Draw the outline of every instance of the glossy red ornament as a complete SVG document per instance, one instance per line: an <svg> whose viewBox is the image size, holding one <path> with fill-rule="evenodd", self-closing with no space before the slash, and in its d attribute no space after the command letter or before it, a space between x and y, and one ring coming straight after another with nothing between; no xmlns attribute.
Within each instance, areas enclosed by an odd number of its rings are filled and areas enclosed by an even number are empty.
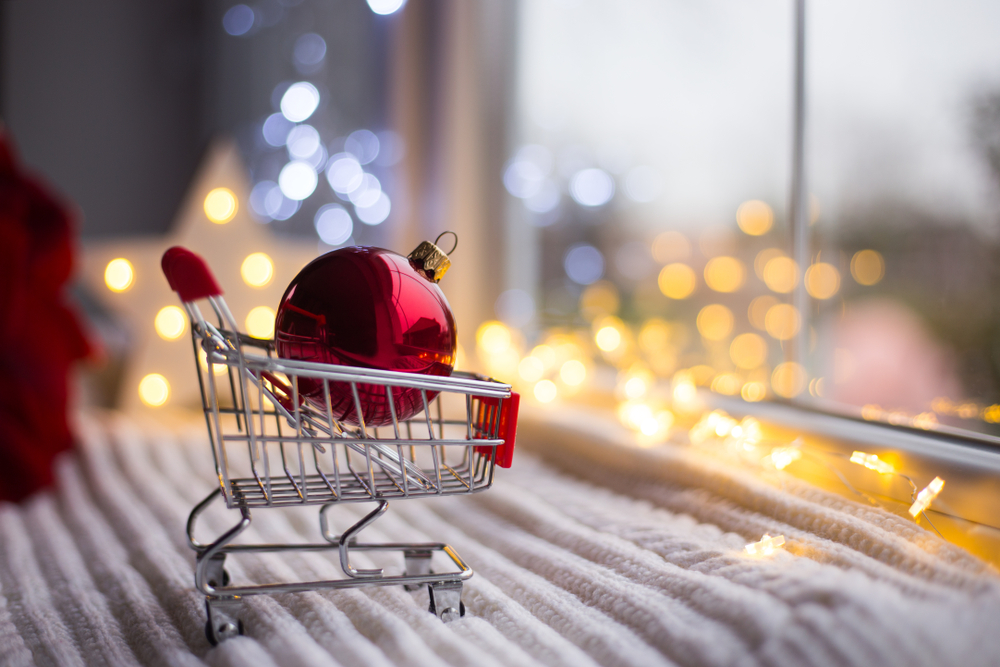
<svg viewBox="0 0 1000 667"><path fill-rule="evenodd" d="M277 353L280 358L442 376L449 376L453 370L457 341L454 319L448 301L436 283L426 277L419 264L395 252L375 247L344 247L321 256L303 268L286 289L277 312L275 330ZM357 384L365 425L374 426L391 424L391 413L384 387L361 383ZM356 426L359 422L350 384L330 382L333 417ZM392 394L398 420L404 420L424 409L419 389L395 387ZM322 383L299 380L299 393L320 409L326 411ZM428 391L428 401L436 394Z"/></svg>

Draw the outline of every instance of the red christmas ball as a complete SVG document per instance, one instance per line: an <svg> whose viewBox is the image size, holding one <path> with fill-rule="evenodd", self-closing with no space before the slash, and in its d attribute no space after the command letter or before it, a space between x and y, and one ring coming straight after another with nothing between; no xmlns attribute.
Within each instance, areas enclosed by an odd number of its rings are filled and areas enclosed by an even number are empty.
<svg viewBox="0 0 1000 667"><path fill-rule="evenodd" d="M450 376L454 366L457 338L452 310L439 286L429 278L421 260L411 259L388 250L375 247L345 247L318 257L300 271L284 292L276 317L275 340L279 358L441 376ZM381 385L357 383L364 424L371 426L390 425L392 418L385 390ZM330 382L330 396L334 419L356 426L359 422L350 383ZM391 391L398 420L411 418L424 408L420 389L396 387ZM299 378L299 394L325 412L325 398L321 381ZM428 401L437 393L428 391Z"/></svg>

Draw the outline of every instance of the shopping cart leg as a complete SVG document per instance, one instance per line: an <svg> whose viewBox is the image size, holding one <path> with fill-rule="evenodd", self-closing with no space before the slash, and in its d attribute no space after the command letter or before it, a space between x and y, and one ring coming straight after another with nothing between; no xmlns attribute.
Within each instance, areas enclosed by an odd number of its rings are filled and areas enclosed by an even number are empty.
<svg viewBox="0 0 1000 667"><path fill-rule="evenodd" d="M326 540L339 547L341 565L344 572L352 578L378 578L382 576L383 570L380 568L368 570L360 570L353 567L349 561L349 549L356 541L356 535L384 514L388 507L388 500L378 500L379 506L348 529L341 536L336 536L330 531L328 521L326 517L326 510L336 503L330 503L323 506L320 511L321 533Z"/></svg>
<svg viewBox="0 0 1000 667"><path fill-rule="evenodd" d="M218 598L206 597L206 604L207 620L205 629L207 641L216 647L221 642L244 634L243 623L238 617L242 604L242 600L238 595L224 598Z"/></svg>
<svg viewBox="0 0 1000 667"><path fill-rule="evenodd" d="M429 599L430 597L429 611L435 614L444 622L450 622L465 616L465 609L464 604L461 600L463 585L462 581L448 581L428 585Z"/></svg>
<svg viewBox="0 0 1000 667"><path fill-rule="evenodd" d="M432 555L432 551L423 549L423 550L408 549L404 551L405 571L405 576L409 577L414 576L424 576L432 574L431 563ZM404 589L408 591L418 590L422 584L404 584Z"/></svg>

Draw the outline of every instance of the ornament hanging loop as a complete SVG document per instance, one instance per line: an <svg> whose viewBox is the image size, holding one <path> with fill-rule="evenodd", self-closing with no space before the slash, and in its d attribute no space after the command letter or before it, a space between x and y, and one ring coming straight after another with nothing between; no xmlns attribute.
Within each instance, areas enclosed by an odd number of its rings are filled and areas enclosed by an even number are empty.
<svg viewBox="0 0 1000 667"><path fill-rule="evenodd" d="M443 232L437 236L433 244L440 247L439 241L443 237L450 234L454 239L454 243L451 249L445 252L449 255L455 252L458 244L458 237L456 233L452 231L448 230Z"/></svg>

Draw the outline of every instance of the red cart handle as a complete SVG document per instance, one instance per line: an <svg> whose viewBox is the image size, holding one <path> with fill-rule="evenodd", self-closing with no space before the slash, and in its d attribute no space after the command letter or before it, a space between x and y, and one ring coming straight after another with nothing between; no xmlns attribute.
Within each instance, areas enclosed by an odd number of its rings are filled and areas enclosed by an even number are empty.
<svg viewBox="0 0 1000 667"><path fill-rule="evenodd" d="M161 261L161 267L172 290L176 291L183 302L190 302L204 298L222 295L222 291L204 260L199 256L183 247L175 246L168 249L164 254Z"/></svg>
<svg viewBox="0 0 1000 667"><path fill-rule="evenodd" d="M493 397L476 396L479 402L479 407L474 430L474 437L483 439L487 438L490 426L493 422L496 410L500 408L499 425L497 436L505 441L494 448L483 446L476 447L477 452L486 455L495 455L495 464L504 468L511 467L516 435L520 396L517 392L511 392L510 398L503 399L501 408L501 399Z"/></svg>

